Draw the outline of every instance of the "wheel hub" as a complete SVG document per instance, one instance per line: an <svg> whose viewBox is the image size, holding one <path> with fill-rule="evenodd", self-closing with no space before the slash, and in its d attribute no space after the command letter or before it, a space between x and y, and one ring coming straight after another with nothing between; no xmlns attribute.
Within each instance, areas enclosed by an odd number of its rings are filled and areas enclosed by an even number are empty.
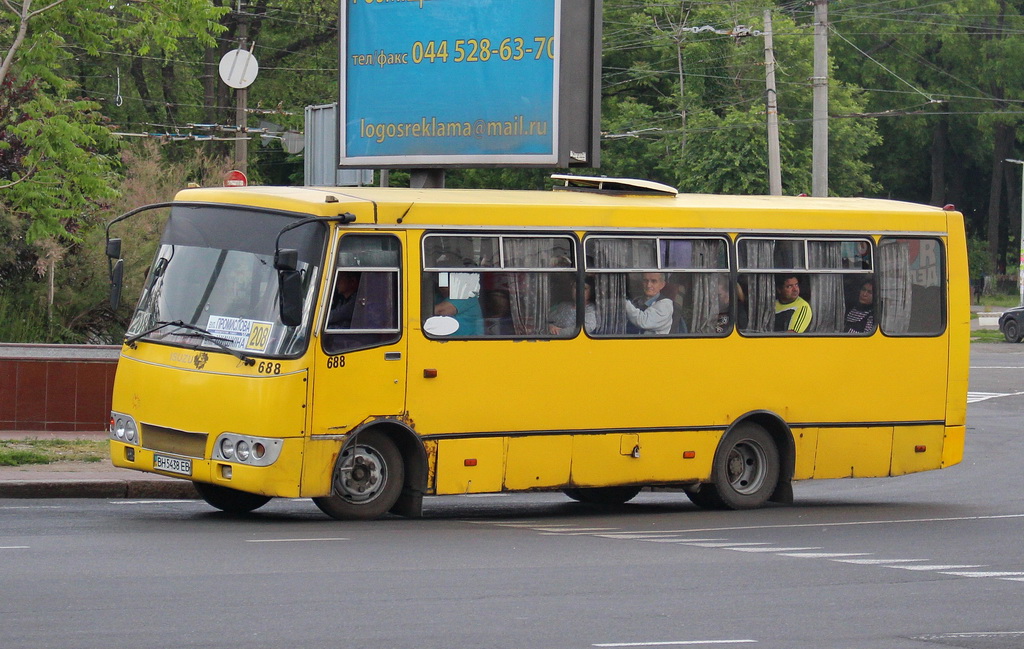
<svg viewBox="0 0 1024 649"><path fill-rule="evenodd" d="M380 494L381 486L386 483L387 467L382 458L373 448L358 446L354 449L348 449L343 454L343 460L340 464L335 479L335 485L338 495L347 500L354 503L364 503L374 499Z"/></svg>

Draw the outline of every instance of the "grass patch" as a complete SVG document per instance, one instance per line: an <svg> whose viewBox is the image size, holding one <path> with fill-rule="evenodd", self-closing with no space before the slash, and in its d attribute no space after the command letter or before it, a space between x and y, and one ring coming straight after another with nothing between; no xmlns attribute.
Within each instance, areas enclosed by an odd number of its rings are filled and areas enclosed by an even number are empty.
<svg viewBox="0 0 1024 649"><path fill-rule="evenodd" d="M979 298L978 304L982 306L999 307L1007 308L1019 306L1019 294L1001 294L999 295L984 295Z"/></svg>
<svg viewBox="0 0 1024 649"><path fill-rule="evenodd" d="M109 460L109 444L106 439L86 440L42 439L20 439L16 440L0 440L0 466L16 466L70 461L74 462L97 463Z"/></svg>
<svg viewBox="0 0 1024 649"><path fill-rule="evenodd" d="M1002 333L997 330L977 330L971 332L971 342L990 343L1003 342L1005 339Z"/></svg>

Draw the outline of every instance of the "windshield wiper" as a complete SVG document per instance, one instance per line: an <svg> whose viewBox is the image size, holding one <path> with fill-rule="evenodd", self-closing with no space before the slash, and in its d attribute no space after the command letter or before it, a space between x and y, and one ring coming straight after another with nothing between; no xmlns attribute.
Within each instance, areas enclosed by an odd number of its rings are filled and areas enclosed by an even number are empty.
<svg viewBox="0 0 1024 649"><path fill-rule="evenodd" d="M176 334L185 337L199 337L204 342L209 342L239 359L247 366L255 365L255 360L232 348L223 342L231 339L216 336L207 330L180 320L175 321L160 321L153 327L137 334L125 338L125 343L134 349L136 348L135 342L139 339L154 332L169 326L181 328L195 332L190 334Z"/></svg>

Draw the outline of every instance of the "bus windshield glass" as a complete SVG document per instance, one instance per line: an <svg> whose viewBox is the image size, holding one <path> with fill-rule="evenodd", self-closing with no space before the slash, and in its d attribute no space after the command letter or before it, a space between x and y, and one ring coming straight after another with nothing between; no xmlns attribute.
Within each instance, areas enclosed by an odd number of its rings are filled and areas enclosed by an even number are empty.
<svg viewBox="0 0 1024 649"><path fill-rule="evenodd" d="M301 353L306 346L312 309L322 261L326 228L316 223L292 229L281 236L280 247L297 249L304 296L302 324L293 327L282 324L279 315L278 274L274 267L275 244L280 230L294 222L295 217L265 212L212 206L177 206L172 212L126 337L191 347L226 348L254 355L285 356Z"/></svg>

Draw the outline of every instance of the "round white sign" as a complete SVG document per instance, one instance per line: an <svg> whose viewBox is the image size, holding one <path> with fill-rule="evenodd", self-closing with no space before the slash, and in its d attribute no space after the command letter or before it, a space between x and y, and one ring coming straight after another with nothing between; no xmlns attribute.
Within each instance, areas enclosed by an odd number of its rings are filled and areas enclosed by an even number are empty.
<svg viewBox="0 0 1024 649"><path fill-rule="evenodd" d="M256 59L249 51L242 49L236 49L225 54L219 65L219 74L224 83L235 89L245 88L252 84L258 73L259 67Z"/></svg>

